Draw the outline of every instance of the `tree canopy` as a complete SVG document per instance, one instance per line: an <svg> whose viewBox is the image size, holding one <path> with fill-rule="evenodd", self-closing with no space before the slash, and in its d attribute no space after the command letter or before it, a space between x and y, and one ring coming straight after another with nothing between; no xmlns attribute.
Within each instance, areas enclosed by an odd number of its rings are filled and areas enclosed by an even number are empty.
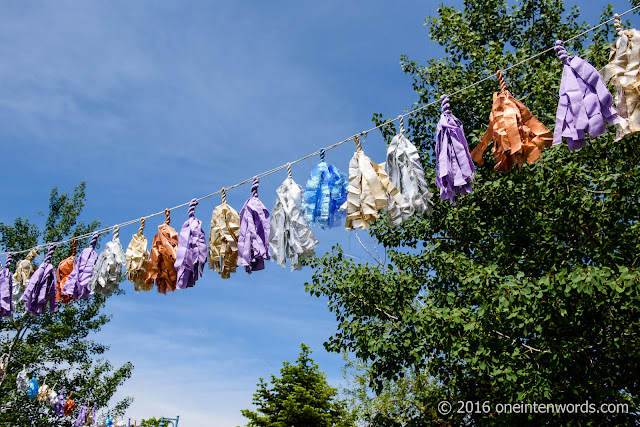
<svg viewBox="0 0 640 427"><path fill-rule="evenodd" d="M10 357L6 373L0 384L0 424L20 426L67 426L72 424L72 416L57 417L45 404L28 398L26 394L16 390L16 375L25 367L29 372L29 377L35 376L41 386L44 381L58 392L64 388L69 394L72 390L75 397L87 398L99 408L105 408L120 385L131 376L133 365L128 362L116 369L104 356L109 347L95 341L93 336L111 318L101 312L105 305L105 296L98 294L68 305L60 304L57 312L32 316L25 313L21 302L11 318L0 318L0 353L7 353ZM12 225L0 224L0 243L4 251L21 251L30 249L40 241L51 242L64 240L91 232L100 225L96 220L86 224L79 220L86 196L84 181L71 193L60 193L56 187L51 192L44 230L40 231L35 223L26 218L17 218ZM59 262L71 255L72 247L68 244L58 247L53 258L53 264L56 268ZM128 397L111 406L111 415L122 415L133 399ZM79 408L85 401L76 401Z"/></svg>
<svg viewBox="0 0 640 427"><path fill-rule="evenodd" d="M545 150L539 161L507 173L494 173L491 153L485 153L485 164L477 167L473 193L459 198L455 206L436 197L432 216L417 216L402 226L392 227L383 217L370 228L370 235L385 248L389 261L356 262L339 248L310 262L315 271L307 290L313 295L326 297L340 325L324 345L330 352L352 351L359 360L369 361L371 385L380 393L386 381L400 379L407 370L433 377L444 390L444 397L451 402L470 401L497 403L537 402L570 403L628 403L631 413L640 404L640 345L640 302L638 269L640 249L640 138L636 135L615 143L613 128L606 135L588 140L586 148L569 152L565 143ZM439 16L425 19L432 39L444 47L447 57L419 63L402 56L403 71L412 78L417 97L414 110L551 47L557 39L568 40L590 26L579 22L579 9L565 10L562 0L524 0L520 2L465 0L462 9L440 6ZM551 130L554 126L562 64L552 49L505 73L508 90ZM533 420L536 425L552 422L567 425L633 424L638 420L634 414L538 414L454 413L441 417L454 425ZM450 99L453 113L462 121L471 150L477 145L487 127L493 92L500 90L496 80L491 78ZM411 115L408 136L418 147L429 182L435 183L434 142L441 106L435 104ZM579 55L599 69L606 64L614 33L612 24L564 43L570 54ZM387 142L396 132L393 124L381 128ZM611 6L603 11L602 20L613 17ZM376 113L373 120L382 124L386 119Z"/></svg>
<svg viewBox="0 0 640 427"><path fill-rule="evenodd" d="M242 415L250 420L247 426L262 427L288 427L292 426L327 427L333 426L342 427L353 426L353 420L345 407L345 403L337 398L337 389L329 386L324 374L310 356L310 348L301 343L301 352L296 364L284 361L280 373L281 377L271 376L271 387L260 377L258 389L254 395L253 402L256 407L257 411L242 410Z"/></svg>

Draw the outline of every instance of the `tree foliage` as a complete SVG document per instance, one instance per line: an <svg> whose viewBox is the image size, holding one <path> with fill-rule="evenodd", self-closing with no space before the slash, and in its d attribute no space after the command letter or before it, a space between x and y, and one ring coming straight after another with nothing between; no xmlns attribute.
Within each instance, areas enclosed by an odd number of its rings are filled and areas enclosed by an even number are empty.
<svg viewBox="0 0 640 427"><path fill-rule="evenodd" d="M638 272L640 248L640 138L636 135L615 143L613 130L571 153L564 144L547 149L539 161L504 174L493 172L493 158L487 149L485 164L477 168L473 193L460 198L456 206L436 199L432 217L416 217L401 227L390 227L384 218L376 222L369 233L384 246L390 261L356 262L339 248L310 262L316 271L306 290L314 295L327 297L340 325L324 346L332 352L350 351L371 365L370 381L379 393L388 380L397 380L406 371L423 372L443 386L448 401L580 403L627 403L632 413L640 402L640 345L640 280ZM553 130L562 65L553 51L545 51L558 39L566 40L588 28L575 8L567 13L561 0L525 0L513 3L501 0L465 0L463 9L440 7L439 16L426 19L432 39L444 47L448 57L419 63L402 56L402 65L419 97L413 108L418 108L533 55L546 50L535 59L505 72L509 91ZM571 425L634 424L638 414L543 414L454 413L444 419L453 424L488 424L509 421ZM495 79L491 78L451 98L452 111L463 122L471 150L478 143L488 124L492 93L500 89ZM418 146L429 181L435 182L434 141L440 110L438 103L415 113L409 122L410 138ZM570 53L580 55L599 69L606 63L614 31L609 24L565 43ZM393 124L381 129L387 141L396 132ZM603 11L603 20L613 17L610 6ZM373 116L378 123L385 121L380 114Z"/></svg>
<svg viewBox="0 0 640 427"><path fill-rule="evenodd" d="M10 355L7 371L0 383L0 425L31 426L70 426L74 418L70 416L58 417L45 405L29 398L16 389L16 375L25 367L29 372L29 377L35 376L41 386L46 376L46 384L59 392L64 388L76 397L88 398L100 408L105 408L119 386L130 377L133 367L129 362L115 369L103 356L109 347L94 341L93 336L110 318L101 312L105 305L105 296L97 294L90 298L67 305L60 304L58 312L32 316L24 313L22 302L17 308L12 318L0 318L0 353L6 353ZM99 222L93 221L87 224L79 220L85 198L85 185L83 181L71 194L58 192L56 187L50 192L49 209L42 233L28 218L17 218L12 225L0 224L0 242L4 251L25 251L41 242L60 241L91 232L99 226ZM54 255L53 261L54 267L63 259L71 255L71 244L59 246ZM111 415L121 415L131 403L132 398L126 398L111 407ZM83 402L76 401L79 407Z"/></svg>
<svg viewBox="0 0 640 427"><path fill-rule="evenodd" d="M280 371L281 377L271 376L271 387L260 377L258 389L254 395L253 402L258 411L242 410L242 415L250 420L247 426L262 427L287 427L291 426L326 427L334 426L345 427L353 425L353 420L345 407L345 403L336 398L338 390L328 385L325 375L310 357L310 348L301 343L301 353L297 360L297 365L285 361Z"/></svg>

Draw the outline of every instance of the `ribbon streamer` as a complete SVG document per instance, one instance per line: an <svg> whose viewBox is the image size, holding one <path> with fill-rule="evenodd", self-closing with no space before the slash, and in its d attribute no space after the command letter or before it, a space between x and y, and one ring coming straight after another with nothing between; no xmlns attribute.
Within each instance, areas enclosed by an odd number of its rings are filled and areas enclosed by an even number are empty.
<svg viewBox="0 0 640 427"><path fill-rule="evenodd" d="M8 254L6 260L4 269L0 273L0 317L12 317L13 307L12 297L13 291L12 276L9 269L12 262L12 254Z"/></svg>
<svg viewBox="0 0 640 427"><path fill-rule="evenodd" d="M404 122L402 116L399 116L399 134L393 137L387 151L386 165L390 182L397 188L402 198L402 203L397 203L394 197L389 198L388 213L390 225L397 225L410 220L414 214L424 214L431 215L433 207L431 199L433 195L429 190L419 155L415 146L404 134Z"/></svg>
<svg viewBox="0 0 640 427"><path fill-rule="evenodd" d="M88 285L90 293L100 293L106 296L110 296L113 292L119 288L119 284L122 280L125 267L125 255L119 239L119 226L115 225L113 229L113 236L112 241L108 242L103 250L98 257L96 262L93 267L92 277Z"/></svg>
<svg viewBox="0 0 640 427"><path fill-rule="evenodd" d="M240 225L240 220L239 213L226 203L226 193L224 189L222 191L222 204L216 207L212 213L209 241L209 267L215 271L220 273L221 278L226 279L230 278L230 273L235 273L238 263L238 244Z"/></svg>
<svg viewBox="0 0 640 427"><path fill-rule="evenodd" d="M57 311L56 290L56 282L54 269L51 263L52 256L56 248L55 244L49 245L47 254L43 262L34 273L30 279L22 297L22 301L24 302L26 311L34 315L44 313L46 309L47 299L49 303L49 310L53 312Z"/></svg>
<svg viewBox="0 0 640 427"><path fill-rule="evenodd" d="M436 131L436 145L435 149L436 163L436 184L440 189L440 196L442 200L447 200L456 205L455 197L456 193L463 194L468 194L472 192L472 186L475 168L468 147L461 121L450 112L449 96L443 95L441 99L441 116Z"/></svg>
<svg viewBox="0 0 640 427"><path fill-rule="evenodd" d="M153 290L153 284L150 285L146 283L146 279L148 266L149 254L147 247L148 242L143 233L146 219L142 218L140 228L138 233L133 235L132 239L127 248L126 253L126 263L127 279L133 283L136 292Z"/></svg>
<svg viewBox="0 0 640 427"><path fill-rule="evenodd" d="M334 166L326 163L323 150L321 150L321 160L314 168L308 180L304 191L305 213L306 222L311 225L317 225L323 228L331 228L336 225L345 215L344 211L339 208L347 201L348 187L348 179L346 175Z"/></svg>
<svg viewBox="0 0 640 427"><path fill-rule="evenodd" d="M178 244L178 236L176 230L169 225L170 221L170 213L168 209L165 210L166 221L158 227L158 232L153 239L149 261L146 281L147 285L155 283L159 292L165 295L168 291L172 292L176 289L177 273L174 267L176 259L176 251Z"/></svg>
<svg viewBox="0 0 640 427"><path fill-rule="evenodd" d="M384 164L373 163L363 152L357 135L354 139L357 149L349 164L349 181L347 201L340 208L346 210L345 229L350 230L357 228L369 228L371 222L375 221L379 216L378 210L387 207L390 197L398 204L403 204L403 199L396 187L392 184L384 169Z"/></svg>
<svg viewBox="0 0 640 427"><path fill-rule="evenodd" d="M520 169L526 160L530 165L541 157L541 151L546 147L551 146L552 134L542 123L538 121L522 103L511 96L507 89L501 72L499 69L497 73L502 90L493 94L493 106L490 115L490 124L480 142L470 154L473 159L478 165L482 165L484 161L482 156L490 141L494 142L492 149L495 161L494 171L509 172L516 162Z"/></svg>
<svg viewBox="0 0 640 427"><path fill-rule="evenodd" d="M616 125L616 142L625 136L640 131L640 93L638 75L640 68L640 31L633 29L622 29L619 14L614 14L614 21L619 37L610 51L609 62L600 72L605 82L609 82L615 86L615 102L617 113L621 119Z"/></svg>
<svg viewBox="0 0 640 427"><path fill-rule="evenodd" d="M176 254L176 261L174 266L177 271L177 282L176 287L179 289L185 289L194 286L199 277L201 277L207 260L207 243L205 235L202 229L202 222L195 217L195 209L199 202L195 198L191 200L188 211L189 218L182 226L179 236L178 248Z"/></svg>
<svg viewBox="0 0 640 427"><path fill-rule="evenodd" d="M590 64L578 56L569 56L561 41L557 40L554 49L563 63L563 73L559 91L559 98L553 144L562 144L562 138L566 136L569 150L580 149L586 145L585 136L587 131L592 138L606 133L606 123L613 124L619 123L620 119L612 105L614 100L598 71Z"/></svg>
<svg viewBox="0 0 640 427"><path fill-rule="evenodd" d="M12 302L14 307L18 304L21 299L24 290L36 269L32 262L38 256L37 249L33 247L24 260L19 261L13 276L13 285Z"/></svg>
<svg viewBox="0 0 640 427"><path fill-rule="evenodd" d="M92 293L89 289L89 284L93 274L93 269L99 254L95 250L99 236L99 234L94 232L90 241L89 246L82 251L76 263L63 288L63 293L76 300L88 298Z"/></svg>
<svg viewBox="0 0 640 427"><path fill-rule="evenodd" d="M303 215L302 192L302 187L296 183L290 175L276 191L277 198L271 214L270 229L270 242L273 260L284 268L288 259L292 270L300 270L302 266L301 259L310 257L315 253L314 248L318 243Z"/></svg>
<svg viewBox="0 0 640 427"><path fill-rule="evenodd" d="M75 266L75 257L77 248L77 244L75 238L74 238L72 242L73 247L71 256L61 261L56 272L57 285L56 286L56 300L67 304L72 301L72 297L69 295L64 293L64 286L69 276L72 272Z"/></svg>
<svg viewBox="0 0 640 427"><path fill-rule="evenodd" d="M238 266L244 266L247 273L264 269L264 260L270 260L269 245L268 243L270 232L269 212L258 197L259 178L254 177L251 189L252 197L246 201L240 213L240 229L238 243Z"/></svg>

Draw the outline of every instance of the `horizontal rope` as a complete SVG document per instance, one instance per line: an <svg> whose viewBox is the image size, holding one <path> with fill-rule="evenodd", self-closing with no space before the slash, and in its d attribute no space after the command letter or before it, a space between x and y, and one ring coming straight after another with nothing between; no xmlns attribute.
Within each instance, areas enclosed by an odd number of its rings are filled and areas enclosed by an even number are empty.
<svg viewBox="0 0 640 427"><path fill-rule="evenodd" d="M287 168L287 164L292 165L321 154L326 151L333 149L361 135L365 135L373 131L381 128L397 120L414 114L440 101L437 99L420 107L405 113L365 131L360 132L332 145L320 149L295 161L291 161L272 169L253 176L231 186L224 187L225 190L230 190L248 183L252 182L254 177L262 178ZM93 233L103 234L108 232L117 226L121 228L138 222L142 219L147 219L164 214L165 210L101 229L61 241L57 242L50 242L34 246L39 250L55 243L59 245L70 242L74 239L81 240L92 237ZM524 64L540 56L553 50L553 46L534 55L500 70L506 71ZM452 97L478 85L488 80L496 78L493 73L488 76L466 86L446 96ZM564 41L567 42L582 36L614 20L614 17L582 32ZM196 199L200 201L222 193L222 189ZM32 248L26 250L11 252L0 252L0 255L28 253ZM172 211L189 205L191 200L168 209ZM640 8L640 4L618 15L623 16Z"/></svg>

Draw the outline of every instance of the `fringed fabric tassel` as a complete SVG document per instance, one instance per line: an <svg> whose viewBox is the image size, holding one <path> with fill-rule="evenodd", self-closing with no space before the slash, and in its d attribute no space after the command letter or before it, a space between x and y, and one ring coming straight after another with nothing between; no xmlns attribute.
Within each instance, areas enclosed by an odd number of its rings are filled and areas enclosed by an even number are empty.
<svg viewBox="0 0 640 427"><path fill-rule="evenodd" d="M310 257L315 253L314 248L318 243L303 215L302 194L302 187L296 184L290 174L276 191L277 199L271 214L270 229L270 242L273 260L284 268L288 259L292 270L300 270L302 266L302 259Z"/></svg>
<svg viewBox="0 0 640 427"><path fill-rule="evenodd" d="M18 304L28 283L36 268L33 264L33 260L38 256L37 249L33 247L28 254L25 259L18 262L13 277L12 303L14 307Z"/></svg>
<svg viewBox="0 0 640 427"><path fill-rule="evenodd" d="M442 200L447 200L456 205L455 197L456 193L465 194L471 194L475 168L468 147L461 121L452 114L450 110L449 97L444 94L441 98L441 117L436 130L436 145L435 149L436 161L436 184L440 189L440 196Z"/></svg>
<svg viewBox="0 0 640 427"><path fill-rule="evenodd" d="M80 427L85 426L85 424L87 420L87 416L89 412L88 403L88 399L86 399L84 405L80 408L77 419L76 420L74 424L75 427Z"/></svg>
<svg viewBox="0 0 640 427"><path fill-rule="evenodd" d="M357 135L354 139L356 143L357 149L349 164L349 181L347 201L340 208L346 210L345 229L350 230L357 228L369 228L371 222L375 221L379 216L378 210L387 207L390 198L394 199L395 203L402 204L403 198L397 189L390 181L384 169L384 163L380 165L372 162L363 152Z"/></svg>
<svg viewBox="0 0 640 427"><path fill-rule="evenodd" d="M56 397L56 402L53 407L54 408L54 412L59 416L63 416L65 411L65 404L66 400L64 396L66 392L64 388L63 388L60 394Z"/></svg>
<svg viewBox="0 0 640 427"><path fill-rule="evenodd" d="M112 241L106 243L105 249L101 252L93 268L92 277L89 283L89 290L93 293L100 293L106 296L110 296L115 290L119 289L119 284L123 279L125 268L125 255L119 237L119 225L113 226L113 236Z"/></svg>
<svg viewBox="0 0 640 427"><path fill-rule="evenodd" d="M93 268L96 262L98 255L95 249L99 237L99 233L94 232L90 241L89 246L82 251L76 263L63 288L63 294L68 295L75 300L88 298L92 293L89 288L89 284L93 274Z"/></svg>
<svg viewBox="0 0 640 427"><path fill-rule="evenodd" d="M46 404L48 403L51 390L48 385L47 386L44 382L43 385L39 387L37 396L36 400L41 403ZM46 377L45 379L45 383L46 381Z"/></svg>
<svg viewBox="0 0 640 427"><path fill-rule="evenodd" d="M194 286L199 277L201 277L207 260L207 243L205 235L202 229L202 222L195 217L195 209L198 204L198 199L192 199L189 205L188 214L189 218L182 226L179 236L178 248L176 254L176 261L174 266L177 271L177 282L176 287L179 289L185 289Z"/></svg>
<svg viewBox="0 0 640 427"><path fill-rule="evenodd" d="M146 219L142 218L140 227L138 233L133 235L130 243L126 251L126 263L127 279L133 283L136 292L145 291L149 291L153 288L153 284L148 284L145 282L148 268L149 254L147 247L148 242L143 233Z"/></svg>
<svg viewBox="0 0 640 427"><path fill-rule="evenodd" d="M155 283L159 292L165 294L168 292L172 292L176 289L177 273L174 266L176 259L176 252L178 244L178 235L175 229L170 226L170 213L168 209L165 210L166 221L158 227L158 232L155 236L152 243L147 274L146 283L151 284Z"/></svg>
<svg viewBox="0 0 640 427"><path fill-rule="evenodd" d="M411 219L414 214L431 214L433 207L432 197L433 193L429 191L424 172L417 149L413 143L405 136L404 122L402 116L399 116L399 134L392 139L387 151L387 171L390 181L398 190L403 200L402 203L397 203L393 197L389 199L388 212L390 225L398 225Z"/></svg>
<svg viewBox="0 0 640 427"><path fill-rule="evenodd" d="M210 229L209 246L209 267L215 271L220 272L221 278L226 279L230 278L230 273L235 273L238 263L238 242L240 226L240 222L239 213L226 203L226 192L224 188L222 191L222 204L218 206L213 210Z"/></svg>
<svg viewBox="0 0 640 427"><path fill-rule="evenodd" d="M18 374L16 378L16 386L18 391L22 392L26 392L29 386L29 381L27 373L27 370L23 368Z"/></svg>
<svg viewBox="0 0 640 427"><path fill-rule="evenodd" d="M56 248L56 244L50 244L47 254L43 262L34 273L30 279L28 284L22 297L22 301L24 302L26 311L34 315L44 313L46 310L47 300L49 303L49 310L53 312L57 311L56 290L56 281L54 268L51 264L51 259Z"/></svg>
<svg viewBox="0 0 640 427"><path fill-rule="evenodd" d="M526 160L530 165L541 157L541 153L544 148L551 146L552 134L544 125L537 120L521 102L512 97L508 91L500 70L497 73L502 91L494 93L492 110L490 114L490 122L489 126L480 142L471 153L471 157L477 164L482 165L484 161L482 156L490 141L494 142L492 149L495 161L494 171L509 172L515 163L520 169Z"/></svg>
<svg viewBox="0 0 640 427"><path fill-rule="evenodd" d="M4 269L0 273L0 317L11 317L13 312L13 306L12 297L13 291L12 276L9 269L12 262L12 254L9 253L7 256Z"/></svg>
<svg viewBox="0 0 640 427"><path fill-rule="evenodd" d="M36 378L31 378L33 379L30 379L28 387L26 391L28 397L33 400L36 399L37 395L38 395L39 387L38 382Z"/></svg>
<svg viewBox="0 0 640 427"><path fill-rule="evenodd" d="M600 72L605 82L609 82L616 87L615 102L617 113L621 119L616 126L616 142L625 136L640 131L640 83L638 76L640 69L640 31L633 29L622 29L619 14L614 14L614 21L619 37L613 46L610 53L609 62Z"/></svg>
<svg viewBox="0 0 640 427"><path fill-rule="evenodd" d="M580 149L586 145L585 136L587 131L592 138L606 133L606 123L613 124L619 123L620 119L612 105L614 100L598 71L590 64L578 56L569 56L561 41L557 40L554 48L560 59L564 64L559 93L559 98L553 144L562 144L562 138L566 136L569 150Z"/></svg>
<svg viewBox="0 0 640 427"><path fill-rule="evenodd" d="M77 244L75 238L72 241L72 255L60 262L56 272L57 285L56 286L56 300L67 304L72 301L72 297L64 293L64 286L75 266L75 257L77 248Z"/></svg>
<svg viewBox="0 0 640 427"><path fill-rule="evenodd" d="M270 259L269 246L268 242L270 234L269 212L258 197L259 178L255 177L251 188L252 196L244 205L240 213L240 230L238 244L238 266L244 266L247 273L264 269L264 261Z"/></svg>
<svg viewBox="0 0 640 427"><path fill-rule="evenodd" d="M73 390L65 402L64 407L64 415L71 415L73 411L77 408L77 406L73 400L72 401L71 397L73 394Z"/></svg>
<svg viewBox="0 0 640 427"><path fill-rule="evenodd" d="M348 179L346 175L334 166L326 163L324 157L324 150L321 150L321 160L312 171L304 191L305 216L306 222L310 225L316 225L326 228L331 228L339 223L340 220L345 217L345 212L339 208L346 202L348 191Z"/></svg>

